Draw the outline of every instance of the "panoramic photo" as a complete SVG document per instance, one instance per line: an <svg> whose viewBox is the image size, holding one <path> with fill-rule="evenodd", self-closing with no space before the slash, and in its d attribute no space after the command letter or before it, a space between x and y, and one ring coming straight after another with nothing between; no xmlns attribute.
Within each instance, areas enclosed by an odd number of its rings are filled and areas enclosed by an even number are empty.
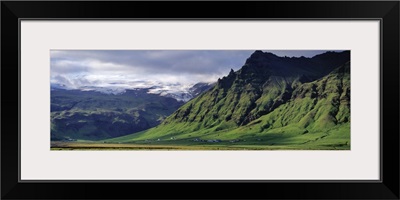
<svg viewBox="0 0 400 200"><path fill-rule="evenodd" d="M50 50L51 131L50 150L220 150L350 150L350 50L345 50Z"/></svg>

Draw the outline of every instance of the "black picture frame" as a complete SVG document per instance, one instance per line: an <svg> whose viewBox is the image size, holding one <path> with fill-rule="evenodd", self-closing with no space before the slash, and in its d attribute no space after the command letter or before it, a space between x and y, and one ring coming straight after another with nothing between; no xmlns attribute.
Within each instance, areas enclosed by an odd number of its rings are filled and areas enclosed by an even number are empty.
<svg viewBox="0 0 400 200"><path fill-rule="evenodd" d="M106 1L62 1L58 2L46 1L1 1L1 145L1 199L184 199L202 199L206 198L231 199L399 199L399 53L399 1L281 1L265 1L243 2L237 1L203 2L131 1L110 2ZM381 153L381 181L337 181L333 182L315 181L139 181L112 182L80 181L40 182L19 182L19 157L20 107L19 42L19 27L20 19L135 19L167 19L183 20L244 19L334 19L338 20L359 19L381 19ZM153 192L143 192L152 187Z"/></svg>

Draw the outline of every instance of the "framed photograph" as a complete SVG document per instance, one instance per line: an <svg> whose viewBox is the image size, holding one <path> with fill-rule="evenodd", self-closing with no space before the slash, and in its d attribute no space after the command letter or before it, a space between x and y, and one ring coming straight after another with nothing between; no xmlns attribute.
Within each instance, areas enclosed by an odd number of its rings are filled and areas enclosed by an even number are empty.
<svg viewBox="0 0 400 200"><path fill-rule="evenodd" d="M310 199L399 199L399 1L357 1L353 2L315 1L278 2L270 1L244 2L139 2L133 1L111 2L102 1L80 2L34 2L2 1L2 61L1 199L169 199L173 198Z"/></svg>

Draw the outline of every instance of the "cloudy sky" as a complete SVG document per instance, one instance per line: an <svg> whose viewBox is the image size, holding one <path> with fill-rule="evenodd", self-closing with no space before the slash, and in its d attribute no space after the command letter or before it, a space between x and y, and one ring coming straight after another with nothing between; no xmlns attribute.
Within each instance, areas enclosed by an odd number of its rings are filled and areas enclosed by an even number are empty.
<svg viewBox="0 0 400 200"><path fill-rule="evenodd" d="M246 60L255 50L146 50L51 50L50 54L51 68L51 83L56 84L65 85L67 88L76 89L84 87L121 87L125 88L146 87L152 84L175 84L188 85L200 82L214 82L219 78L228 74L231 69L237 70L241 68ZM289 50L285 51L281 50L262 50L274 53L279 56L298 57L302 56L309 57L325 52L326 51L302 50Z"/></svg>

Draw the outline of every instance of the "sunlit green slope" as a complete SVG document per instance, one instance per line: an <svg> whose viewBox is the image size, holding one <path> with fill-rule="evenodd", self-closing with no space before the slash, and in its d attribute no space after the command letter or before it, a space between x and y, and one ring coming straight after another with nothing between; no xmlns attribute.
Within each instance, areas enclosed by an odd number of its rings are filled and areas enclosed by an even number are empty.
<svg viewBox="0 0 400 200"><path fill-rule="evenodd" d="M219 80L216 86L211 90L188 102L172 114L157 127L138 133L109 140L106 142L146 142L157 141L161 143L173 143L187 145L195 145L214 140L221 144L240 145L280 145L299 146L306 149L329 148L348 149L350 144L350 56L349 52L336 53L330 52L311 58L286 58L278 57L272 54L256 51L237 72L231 71L229 75Z"/></svg>

